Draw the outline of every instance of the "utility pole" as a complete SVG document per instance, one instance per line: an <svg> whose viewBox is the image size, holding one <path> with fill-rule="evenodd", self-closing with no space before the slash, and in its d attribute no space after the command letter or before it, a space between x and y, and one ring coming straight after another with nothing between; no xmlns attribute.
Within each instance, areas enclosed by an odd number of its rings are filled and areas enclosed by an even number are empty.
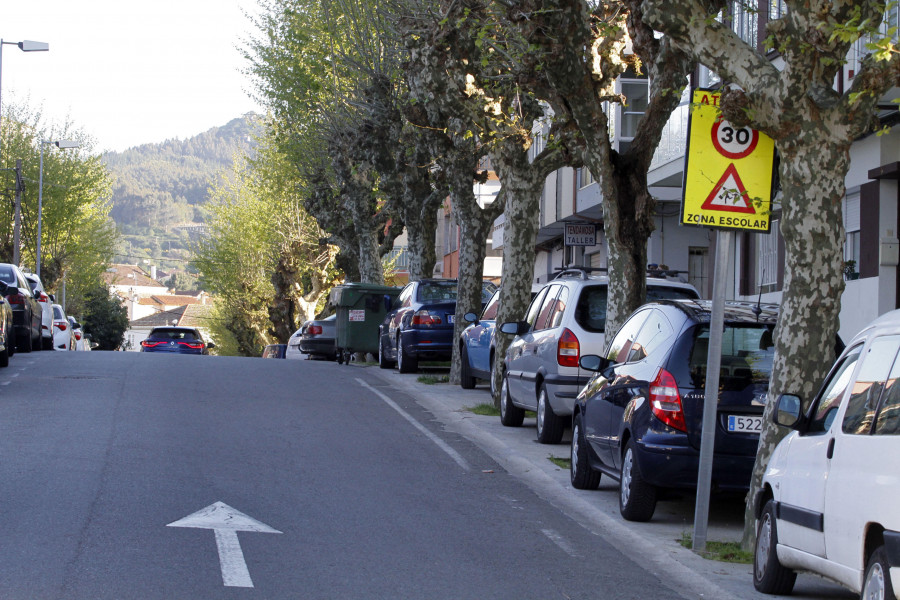
<svg viewBox="0 0 900 600"><path fill-rule="evenodd" d="M21 158L16 160L15 174L16 184L15 190L14 217L13 263L20 267L20 239L21 217L21 196L24 187L21 174L22 164Z"/></svg>

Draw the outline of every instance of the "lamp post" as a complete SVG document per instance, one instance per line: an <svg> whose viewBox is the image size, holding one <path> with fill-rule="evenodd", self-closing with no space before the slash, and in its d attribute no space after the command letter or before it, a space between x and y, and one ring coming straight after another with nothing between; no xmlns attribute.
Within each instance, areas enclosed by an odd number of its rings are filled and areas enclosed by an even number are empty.
<svg viewBox="0 0 900 600"><path fill-rule="evenodd" d="M36 249L36 268L35 273L40 278L41 266L41 237L42 215L42 199L43 177L43 162L44 146L48 144L53 144L61 149L79 148L80 144L74 141L68 140L41 140L40 146L39 183L39 195L38 218Z"/></svg>
<svg viewBox="0 0 900 600"><path fill-rule="evenodd" d="M23 52L48 51L49 49L49 44L41 42L26 40L19 42L8 42L0 39L0 93L2 93L2 53L3 45L17 45ZM0 103L0 115L2 115L2 103ZM0 146L2 146L2 135L0 135ZM2 118L0 118L0 125L2 125Z"/></svg>

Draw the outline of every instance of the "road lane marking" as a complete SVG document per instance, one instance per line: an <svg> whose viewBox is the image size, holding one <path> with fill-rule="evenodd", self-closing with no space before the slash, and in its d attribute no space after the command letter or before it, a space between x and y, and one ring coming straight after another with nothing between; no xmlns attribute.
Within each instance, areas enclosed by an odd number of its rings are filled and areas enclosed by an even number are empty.
<svg viewBox="0 0 900 600"><path fill-rule="evenodd" d="M541 530L544 535L567 554L573 558L579 558L578 554L569 542L555 531L550 529Z"/></svg>
<svg viewBox="0 0 900 600"><path fill-rule="evenodd" d="M219 501L186 517L166 525L170 527L214 529L223 582L224 586L254 588L237 535L237 531L244 531L281 534L282 532L256 520Z"/></svg>
<svg viewBox="0 0 900 600"><path fill-rule="evenodd" d="M361 379L355 378L358 383L375 394L439 447L442 450L447 454L460 466L466 471L471 471L471 467L465 459L445 442L426 428L387 396Z"/></svg>

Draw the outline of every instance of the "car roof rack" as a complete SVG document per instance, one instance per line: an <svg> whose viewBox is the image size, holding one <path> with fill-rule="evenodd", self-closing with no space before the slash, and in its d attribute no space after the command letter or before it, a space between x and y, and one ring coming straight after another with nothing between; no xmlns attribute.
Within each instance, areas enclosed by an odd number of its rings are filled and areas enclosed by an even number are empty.
<svg viewBox="0 0 900 600"><path fill-rule="evenodd" d="M557 279L567 277L578 277L582 279L588 279L590 274L596 272L606 272L609 270L604 267L595 267L573 266L555 269L557 272L552 279Z"/></svg>

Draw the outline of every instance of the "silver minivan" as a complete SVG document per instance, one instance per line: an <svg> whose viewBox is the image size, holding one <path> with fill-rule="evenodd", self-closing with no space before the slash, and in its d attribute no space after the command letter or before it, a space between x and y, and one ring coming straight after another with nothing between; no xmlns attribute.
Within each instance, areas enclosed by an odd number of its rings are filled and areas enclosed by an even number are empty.
<svg viewBox="0 0 900 600"><path fill-rule="evenodd" d="M591 274L591 269L574 267L562 271L539 291L528 308L524 321L501 324L500 331L516 335L505 356L505 370L500 399L501 422L507 426L520 426L526 410L536 411L538 442L552 444L559 443L570 421L576 396L593 374L579 366L580 357L589 354L602 354L605 342L608 276ZM700 295L692 285L663 278L647 278L647 300L674 299L698 299Z"/></svg>

